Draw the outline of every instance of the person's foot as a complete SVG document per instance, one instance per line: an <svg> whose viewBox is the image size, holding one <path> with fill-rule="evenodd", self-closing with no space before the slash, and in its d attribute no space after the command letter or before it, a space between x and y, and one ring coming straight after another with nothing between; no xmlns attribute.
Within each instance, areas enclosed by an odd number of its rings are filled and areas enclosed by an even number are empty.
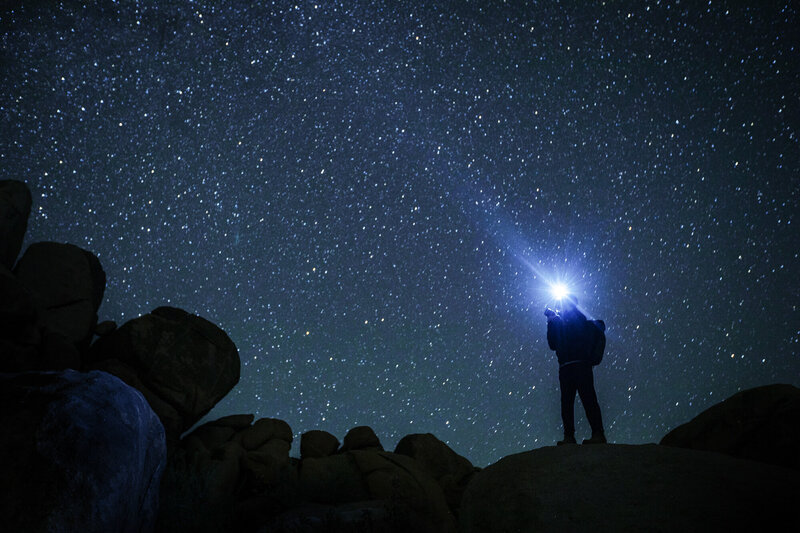
<svg viewBox="0 0 800 533"><path fill-rule="evenodd" d="M606 436L605 438L604 432L599 432L597 433L593 433L591 438L583 440L582 444L586 445L587 444L602 444L607 443Z"/></svg>
<svg viewBox="0 0 800 533"><path fill-rule="evenodd" d="M570 444L577 444L577 442L574 436L565 436L563 440L558 441L557 444L558 446Z"/></svg>

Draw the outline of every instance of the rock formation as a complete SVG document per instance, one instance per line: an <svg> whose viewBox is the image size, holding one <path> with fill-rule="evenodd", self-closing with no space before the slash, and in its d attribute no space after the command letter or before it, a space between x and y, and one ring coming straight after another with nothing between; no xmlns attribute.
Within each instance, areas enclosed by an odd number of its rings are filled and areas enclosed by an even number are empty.
<svg viewBox="0 0 800 533"><path fill-rule="evenodd" d="M160 307L117 328L113 321L97 322L106 277L95 255L69 244L34 243L17 262L30 208L30 195L23 183L0 181L0 370L17 374L0 374L0 527L23 531L145 531L184 532L452 532L459 526L464 533L502 531L663 531L800 529L793 505L800 488L797 477L800 418L800 389L785 384L741 392L674 430L658 445L633 446L615 445L550 447L510 456L481 471L430 433L407 435L388 453L370 426L353 427L343 438L315 429L301 433L300 459L289 457L294 434L286 421L237 414L206 422L180 438L221 400L239 381L240 361L236 347L226 333L205 319L173 307ZM58 372L18 372L71 369Z"/></svg>
<svg viewBox="0 0 800 533"><path fill-rule="evenodd" d="M159 483L167 458L162 425L140 393L113 376L99 371L84 373L67 370L62 372L0 374L0 471L3 484L0 499L0 514L3 518L2 529L9 531L104 531L135 532L152 530L157 512Z"/></svg>
<svg viewBox="0 0 800 533"><path fill-rule="evenodd" d="M97 312L101 304L105 288L106 276L97 257L93 254L74 245L49 242L39 242L29 246L14 268L14 275L31 293L37 308L41 310L40 317L42 324L49 330L59 334L83 350L87 349L97 323Z"/></svg>
<svg viewBox="0 0 800 533"><path fill-rule="evenodd" d="M357 426L348 431L343 440L341 451L345 451L371 449L379 451L383 451L384 449L373 429L368 426Z"/></svg>
<svg viewBox="0 0 800 533"><path fill-rule="evenodd" d="M721 452L734 456L792 468L800 471L800 456L798 452L800 440L800 388L785 384L775 384L742 391L706 410L690 421L672 430L661 441L662 445Z"/></svg>
<svg viewBox="0 0 800 533"><path fill-rule="evenodd" d="M10 270L12 269L22 246L32 203L31 193L24 183L16 180L0 180L0 265Z"/></svg>
<svg viewBox="0 0 800 533"><path fill-rule="evenodd" d="M460 524L462 533L483 533L517 531L566 532L573 531L757 531L798 530L800 523L794 507L800 484L794 471L734 458L721 454L654 445L622 445L570 446L542 448L506 457L477 474L466 489L461 505Z"/></svg>
<svg viewBox="0 0 800 533"><path fill-rule="evenodd" d="M297 471L289 453L293 436L287 423L278 419L262 418L253 423L254 415L233 415L201 425L181 440L171 457L162 485L162 502L158 528L163 531L222 531L232 528L249 531L297 503Z"/></svg>
<svg viewBox="0 0 800 533"><path fill-rule="evenodd" d="M301 461L288 457L293 434L286 422L266 417L250 425L253 415L235 415L201 425L183 438L171 458L162 487L162 509L159 522L163 531L209 531L231 529L249 532L267 524L267 530L297 531L300 523L319 519L320 532L331 530L331 519L345 531L366 520L375 527L414 531L455 531L455 522L441 487L415 460L409 457L384 451L375 443L379 441L371 428L362 426L349 431L351 445L363 444L361 449L338 450L338 438L319 429L304 433L301 440Z"/></svg>
<svg viewBox="0 0 800 533"><path fill-rule="evenodd" d="M332 455L338 450L340 444L338 440L335 436L328 432L320 430L311 430L301 435L301 443L300 447L301 459L325 457Z"/></svg>
<svg viewBox="0 0 800 533"><path fill-rule="evenodd" d="M172 307L159 307L148 314L127 322L117 329L99 338L92 346L87 358L87 367L100 369L116 375L142 392L164 425L170 447L187 430L198 421L238 383L240 372L240 361L236 347L227 334L210 322L200 317Z"/></svg>
<svg viewBox="0 0 800 533"><path fill-rule="evenodd" d="M442 489L449 507L453 513L457 516L464 490L478 469L473 466L470 461L454 452L451 448L432 434L411 434L402 438L395 449L395 453L405 455L414 459L420 467L435 479Z"/></svg>
<svg viewBox="0 0 800 533"><path fill-rule="evenodd" d="M396 520L408 520L408 531L446 532L455 530L455 520L449 510L443 493L436 481L423 471L414 460L406 456L372 449L348 451L323 458L311 458L303 460L300 465L299 476L300 493L304 501L332 506L359 503L367 507L374 507L376 502L381 502L388 516L394 515ZM393 521L386 517L375 517L376 520Z"/></svg>

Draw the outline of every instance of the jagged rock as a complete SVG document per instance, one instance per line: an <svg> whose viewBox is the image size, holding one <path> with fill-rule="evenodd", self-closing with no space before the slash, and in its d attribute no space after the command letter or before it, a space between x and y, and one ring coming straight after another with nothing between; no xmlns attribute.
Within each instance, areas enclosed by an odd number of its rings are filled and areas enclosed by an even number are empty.
<svg viewBox="0 0 800 533"><path fill-rule="evenodd" d="M465 491L460 510L460 524L462 533L521 531L553 532L576 531L790 531L800 529L800 520L794 509L800 485L795 471L735 458L723 454L652 445L609 445L600 446L568 446L543 448L506 457L475 475Z"/></svg>
<svg viewBox="0 0 800 533"><path fill-rule="evenodd" d="M105 287L106 276L99 261L95 255L74 245L49 242L37 242L28 247L14 269L14 274L21 284L29 290L38 309L41 323L51 331L61 334L69 341L85 349L91 340L97 320L97 311L101 303Z"/></svg>
<svg viewBox="0 0 800 533"><path fill-rule="evenodd" d="M119 376L131 385L140 389L164 424L170 448L176 442L180 435L194 424L233 388L240 376L240 362L237 349L226 333L207 320L179 309L168 307L159 307L150 313L125 323L120 328L97 340L92 346L87 357L89 368L101 368Z"/></svg>
<svg viewBox="0 0 800 533"><path fill-rule="evenodd" d="M419 466L434 478L441 487L451 510L457 515L464 490L471 479L478 470L465 458L459 455L431 433L425 434L411 434L402 438L395 449L395 453L408 456L416 460Z"/></svg>
<svg viewBox="0 0 800 533"><path fill-rule="evenodd" d="M32 203L31 193L28 188L23 182L15 180L0 180L0 265L12 269L22 246Z"/></svg>
<svg viewBox="0 0 800 533"><path fill-rule="evenodd" d="M447 506L444 495L436 482L416 465L415 461L406 456L372 450L354 450L326 457L305 459L301 461L299 482L301 494L306 501L318 504L337 505L379 500L392 512L420 518L416 531L455 531L455 521Z"/></svg>
<svg viewBox="0 0 800 533"><path fill-rule="evenodd" d="M358 426L349 430L344 439L342 446L342 451L346 451L362 449L374 449L382 451L384 450L375 432L368 426Z"/></svg>
<svg viewBox="0 0 800 533"><path fill-rule="evenodd" d="M335 453L339 447L340 443L336 437L328 432L320 430L311 430L301 435L301 443L300 447L301 459L312 458L326 457Z"/></svg>
<svg viewBox="0 0 800 533"><path fill-rule="evenodd" d="M0 498L0 514L3 518L2 529L10 531L102 531L136 532L152 530L158 505L158 487L166 460L164 436L161 424L140 393L112 375L97 371L86 373L68 370L61 372L0 374L0 477L3 481L3 494Z"/></svg>
<svg viewBox="0 0 800 533"><path fill-rule="evenodd" d="M672 430L661 441L662 445L721 452L738 457L789 467L800 470L800 404L800 389L789 384L774 384L742 391L711 407L690 421Z"/></svg>

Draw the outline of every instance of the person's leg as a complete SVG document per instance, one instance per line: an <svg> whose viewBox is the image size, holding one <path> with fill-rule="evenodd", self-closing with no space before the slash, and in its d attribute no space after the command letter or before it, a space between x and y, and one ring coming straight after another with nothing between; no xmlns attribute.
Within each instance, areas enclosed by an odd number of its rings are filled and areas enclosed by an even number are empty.
<svg viewBox="0 0 800 533"><path fill-rule="evenodd" d="M591 366L587 364L578 364L580 372L577 380L577 390L584 408L588 420L592 430L592 440L603 437L604 435L601 412L593 381L593 374Z"/></svg>
<svg viewBox="0 0 800 533"><path fill-rule="evenodd" d="M561 392L561 413L564 432L565 440L560 442L574 442L575 427L574 416L574 404L577 387L569 367L574 365L570 365L559 369L559 377Z"/></svg>

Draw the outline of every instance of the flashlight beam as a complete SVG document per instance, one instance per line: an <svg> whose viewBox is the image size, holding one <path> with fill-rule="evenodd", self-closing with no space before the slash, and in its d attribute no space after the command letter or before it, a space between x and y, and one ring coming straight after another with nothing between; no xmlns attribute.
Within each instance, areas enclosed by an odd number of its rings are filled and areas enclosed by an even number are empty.
<svg viewBox="0 0 800 533"><path fill-rule="evenodd" d="M551 286L551 293L554 298L558 300L562 300L569 292L568 288L563 284L557 283Z"/></svg>

